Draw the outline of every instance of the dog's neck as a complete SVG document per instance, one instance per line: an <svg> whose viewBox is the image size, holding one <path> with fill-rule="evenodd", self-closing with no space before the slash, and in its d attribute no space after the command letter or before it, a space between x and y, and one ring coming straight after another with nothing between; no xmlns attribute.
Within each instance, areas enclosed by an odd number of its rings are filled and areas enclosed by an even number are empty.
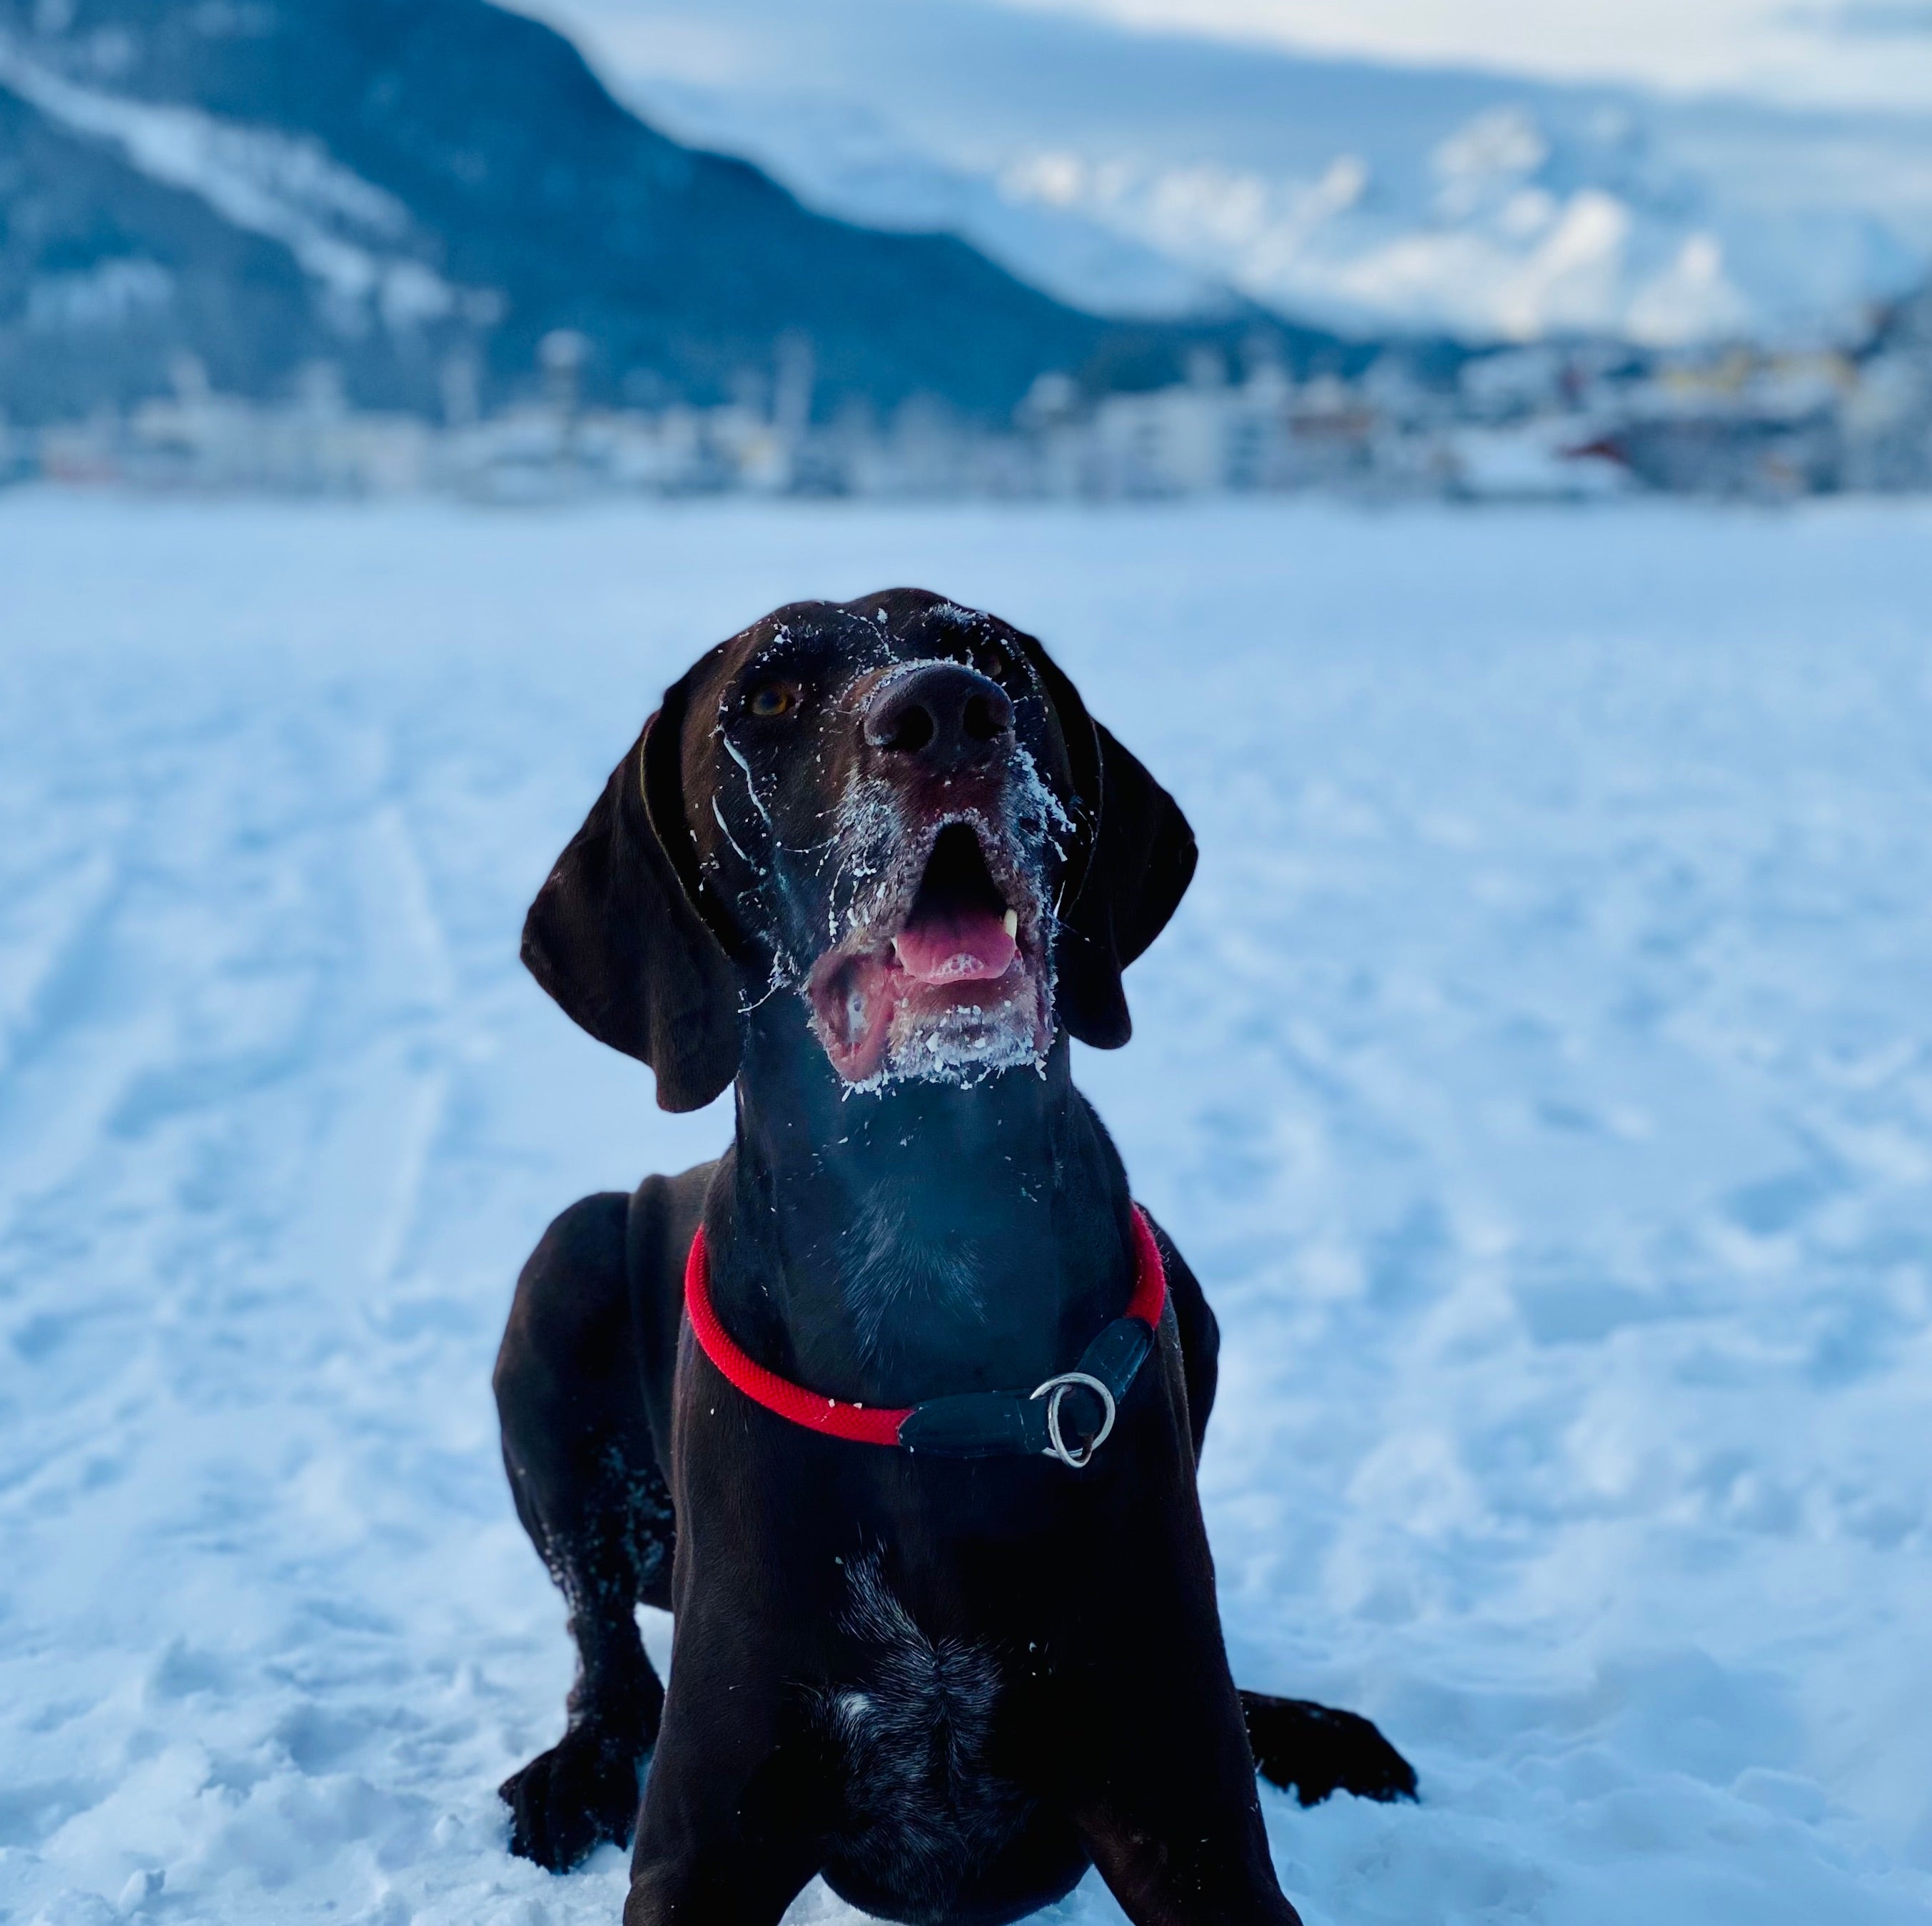
<svg viewBox="0 0 1932 1926"><path fill-rule="evenodd" d="M1102 1325L1120 1312L1132 1284L1129 1192L1120 1160L1092 1110L1072 1085L1068 1044L1058 1038L1042 1068L1011 1068L969 1086L909 1080L856 1093L842 1085L790 999L776 999L748 1018L730 1182L708 1214L718 1309L736 1337L760 1361L828 1396L892 1406L964 1390L1023 1387L1070 1366Z"/></svg>

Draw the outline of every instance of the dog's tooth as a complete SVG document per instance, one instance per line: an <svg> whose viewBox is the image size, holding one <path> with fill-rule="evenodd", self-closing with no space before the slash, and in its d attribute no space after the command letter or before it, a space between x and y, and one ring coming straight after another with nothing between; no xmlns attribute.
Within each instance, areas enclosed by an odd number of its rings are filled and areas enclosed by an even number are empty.
<svg viewBox="0 0 1932 1926"><path fill-rule="evenodd" d="M1010 936L1016 936L1018 923L1018 912L1010 908L1005 913L1004 924L1006 932Z"/></svg>

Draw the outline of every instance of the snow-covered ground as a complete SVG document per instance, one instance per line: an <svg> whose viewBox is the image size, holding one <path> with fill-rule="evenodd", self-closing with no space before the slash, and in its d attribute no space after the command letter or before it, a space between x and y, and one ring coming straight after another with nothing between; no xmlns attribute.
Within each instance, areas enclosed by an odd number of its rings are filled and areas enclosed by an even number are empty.
<svg viewBox="0 0 1932 1926"><path fill-rule="evenodd" d="M1420 1807L1265 1801L1282 1878L1312 1926L1514 1921L1556 1926L1899 1926L1932 1915L1932 553L1925 509L1370 513L1276 504L1147 511L646 506L506 516L451 509L172 506L16 495L0 503L0 1906L10 1918L553 1926L616 1918L622 1856L558 1880L506 1857L495 1783L556 1734L570 1666L560 1606L514 1521L497 1463L487 1374L518 1261L562 1203L710 1152L725 1119L660 1116L644 1072L572 1031L515 963L523 906L661 685L702 646L780 599L915 581L992 606L1046 635L1109 721L1182 795L1204 846L1201 879L1172 932L1131 976L1137 1041L1083 1068L1146 1197L1190 1250L1229 1339L1203 1478L1238 1673L1372 1713L1420 1766ZM1091 1882L1060 1914L1084 1926L1119 1916ZM847 1917L820 1889L798 1917Z"/></svg>

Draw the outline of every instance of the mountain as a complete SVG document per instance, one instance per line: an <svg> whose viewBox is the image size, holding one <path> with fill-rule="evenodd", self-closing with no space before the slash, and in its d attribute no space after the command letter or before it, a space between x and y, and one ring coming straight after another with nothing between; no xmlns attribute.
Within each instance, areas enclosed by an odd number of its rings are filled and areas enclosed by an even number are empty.
<svg viewBox="0 0 1932 1926"><path fill-rule="evenodd" d="M544 336L571 329L587 344L580 378L590 398L719 399L768 374L788 336L808 342L821 407L851 397L884 409L914 393L938 396L968 414L1004 417L1042 371L1082 371L1106 381L1144 362L1168 370L1190 338L1184 332L1123 329L1039 290L950 234L876 232L802 206L756 167L668 139L614 100L571 43L538 22L476 0L0 0L0 408L41 419L153 392L190 355L217 387L251 395L284 392L308 364L330 363L358 404L434 411L460 389L498 400L531 382ZM1306 332L1286 337L1296 355L1334 344Z"/></svg>
<svg viewBox="0 0 1932 1926"><path fill-rule="evenodd" d="M1358 332L1444 329L1472 341L1595 332L1657 343L1838 329L1923 275L1932 258L1932 116L1796 109L1742 99L1664 96L1633 87L1562 85L1471 68L1412 67L1127 29L1093 16L980 0L527 0L583 40L612 84L679 135L756 159L816 208L883 226L946 224L1025 277L1076 305L1137 315L1213 312L1232 297Z"/></svg>

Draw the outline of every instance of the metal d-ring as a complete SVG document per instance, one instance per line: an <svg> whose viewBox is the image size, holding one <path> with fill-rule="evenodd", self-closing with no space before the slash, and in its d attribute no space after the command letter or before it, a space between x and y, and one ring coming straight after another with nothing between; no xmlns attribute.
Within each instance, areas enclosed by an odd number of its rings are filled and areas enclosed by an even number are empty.
<svg viewBox="0 0 1932 1926"><path fill-rule="evenodd" d="M1090 1375L1074 1370L1044 1381L1030 1396L1029 1402L1050 1393L1045 1419L1050 1443L1042 1455L1054 1456L1072 1469L1082 1468L1108 1436L1115 1423L1117 1408L1114 1396L1104 1383ZM1068 1447L1062 1435L1060 1424L1060 1405L1067 1391L1077 1385L1095 1392L1102 1401L1104 1415L1100 1430L1077 1455Z"/></svg>

